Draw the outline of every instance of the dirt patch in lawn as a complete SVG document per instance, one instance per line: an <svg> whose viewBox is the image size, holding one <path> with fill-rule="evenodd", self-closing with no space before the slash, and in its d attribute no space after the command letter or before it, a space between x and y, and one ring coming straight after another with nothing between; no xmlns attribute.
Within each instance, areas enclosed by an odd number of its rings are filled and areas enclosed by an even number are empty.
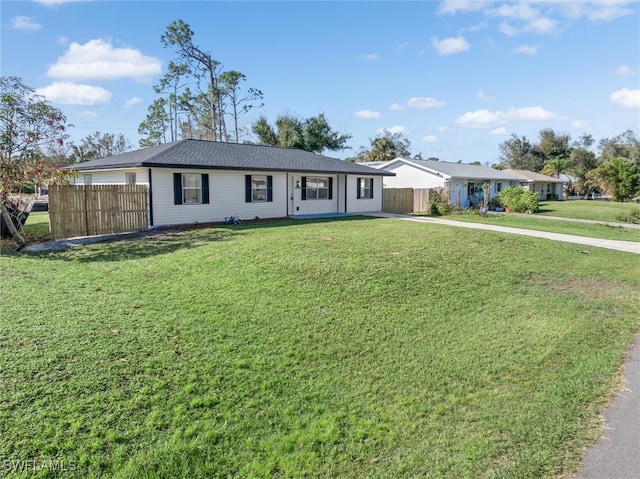
<svg viewBox="0 0 640 479"><path fill-rule="evenodd" d="M559 283L549 285L550 290L557 292L570 294L582 300L614 299L626 294L629 290L626 286L616 282L607 280L586 279L580 278L568 278Z"/></svg>

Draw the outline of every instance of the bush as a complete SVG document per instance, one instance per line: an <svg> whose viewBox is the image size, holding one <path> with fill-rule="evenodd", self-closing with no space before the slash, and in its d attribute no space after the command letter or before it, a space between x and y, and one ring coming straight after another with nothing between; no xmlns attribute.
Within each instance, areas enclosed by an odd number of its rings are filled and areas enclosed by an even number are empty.
<svg viewBox="0 0 640 479"><path fill-rule="evenodd" d="M625 214L620 214L615 217L618 221L630 223L635 224L640 224L640 208L633 208L629 213Z"/></svg>
<svg viewBox="0 0 640 479"><path fill-rule="evenodd" d="M494 208L503 206L501 202L499 197L495 197L490 200L489 205L490 207Z"/></svg>
<svg viewBox="0 0 640 479"><path fill-rule="evenodd" d="M447 213L447 206L445 200L442 193L436 189L432 189L429 193L429 203L428 205L430 214L439 216Z"/></svg>
<svg viewBox="0 0 640 479"><path fill-rule="evenodd" d="M537 211L539 198L537 193L535 192L526 191L519 187L508 187L501 191L498 197L501 204L506 208L514 212L524 213L525 212L532 213Z"/></svg>

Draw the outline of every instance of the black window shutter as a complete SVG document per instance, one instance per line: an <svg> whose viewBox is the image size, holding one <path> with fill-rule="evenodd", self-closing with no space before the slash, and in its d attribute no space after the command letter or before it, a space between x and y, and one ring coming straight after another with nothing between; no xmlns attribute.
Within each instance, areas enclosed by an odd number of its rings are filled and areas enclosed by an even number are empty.
<svg viewBox="0 0 640 479"><path fill-rule="evenodd" d="M302 186L301 184L302 191L301 189L301 198L302 200L306 200L306 193L307 177L305 176L303 176L301 182Z"/></svg>
<svg viewBox="0 0 640 479"><path fill-rule="evenodd" d="M328 195L328 199L332 199L333 193L333 177L330 177L328 178L329 182Z"/></svg>
<svg viewBox="0 0 640 479"><path fill-rule="evenodd" d="M252 202L251 181L251 175L245 175L245 202Z"/></svg>
<svg viewBox="0 0 640 479"><path fill-rule="evenodd" d="M374 197L374 179L372 178L368 181L370 181L370 199L373 199Z"/></svg>
<svg viewBox="0 0 640 479"><path fill-rule="evenodd" d="M209 204L209 175L207 174L202 174L201 182L202 186L202 204Z"/></svg>
<svg viewBox="0 0 640 479"><path fill-rule="evenodd" d="M173 175L174 187L174 204L177 205L182 204L182 186L181 182L182 176L180 173L174 173Z"/></svg>
<svg viewBox="0 0 640 479"><path fill-rule="evenodd" d="M267 202L271 202L273 201L272 190L272 177L273 176L269 175L267 177Z"/></svg>
<svg viewBox="0 0 640 479"><path fill-rule="evenodd" d="M360 199L361 197L361 178L357 178L357 199Z"/></svg>

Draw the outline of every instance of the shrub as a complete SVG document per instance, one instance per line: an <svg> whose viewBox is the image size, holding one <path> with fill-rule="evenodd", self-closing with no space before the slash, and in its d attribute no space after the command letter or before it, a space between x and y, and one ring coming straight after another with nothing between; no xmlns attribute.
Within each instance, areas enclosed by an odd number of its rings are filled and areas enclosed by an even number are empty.
<svg viewBox="0 0 640 479"><path fill-rule="evenodd" d="M502 207L502 204L499 197L495 197L490 200L489 205L490 207L494 208L498 207Z"/></svg>
<svg viewBox="0 0 640 479"><path fill-rule="evenodd" d="M640 224L640 208L633 208L629 213L616 215L616 219L619 221L635 224Z"/></svg>
<svg viewBox="0 0 640 479"><path fill-rule="evenodd" d="M447 213L447 209L445 199L442 193L436 189L432 189L429 193L429 201L428 205L430 214L439 216Z"/></svg>
<svg viewBox="0 0 640 479"><path fill-rule="evenodd" d="M522 213L526 212L531 213L537 211L539 198L537 193L535 192L526 191L519 187L508 187L501 191L498 197L501 204L506 208L512 211Z"/></svg>

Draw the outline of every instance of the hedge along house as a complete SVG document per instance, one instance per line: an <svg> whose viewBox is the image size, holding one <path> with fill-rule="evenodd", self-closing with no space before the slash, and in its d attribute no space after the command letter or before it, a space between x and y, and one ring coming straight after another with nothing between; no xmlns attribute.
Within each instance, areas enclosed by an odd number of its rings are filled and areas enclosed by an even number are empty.
<svg viewBox="0 0 640 479"><path fill-rule="evenodd" d="M395 177L385 178L383 187L390 188L450 188L450 203L462 207L474 206L480 202L483 196L482 186L485 182L490 184L490 199L496 196L505 188L511 186L518 186L523 179L517 175L485 166L430 160L422 160L398 158L390 161L376 164L375 168L395 173Z"/></svg>
<svg viewBox="0 0 640 479"><path fill-rule="evenodd" d="M75 184L147 184L149 189L149 226L173 225L224 221L225 217L236 215L242 219L269 218L303 215L376 212L382 209L382 178L393 174L305 151L286 148L195 140L182 140L81 163L74 167L78 172Z"/></svg>

